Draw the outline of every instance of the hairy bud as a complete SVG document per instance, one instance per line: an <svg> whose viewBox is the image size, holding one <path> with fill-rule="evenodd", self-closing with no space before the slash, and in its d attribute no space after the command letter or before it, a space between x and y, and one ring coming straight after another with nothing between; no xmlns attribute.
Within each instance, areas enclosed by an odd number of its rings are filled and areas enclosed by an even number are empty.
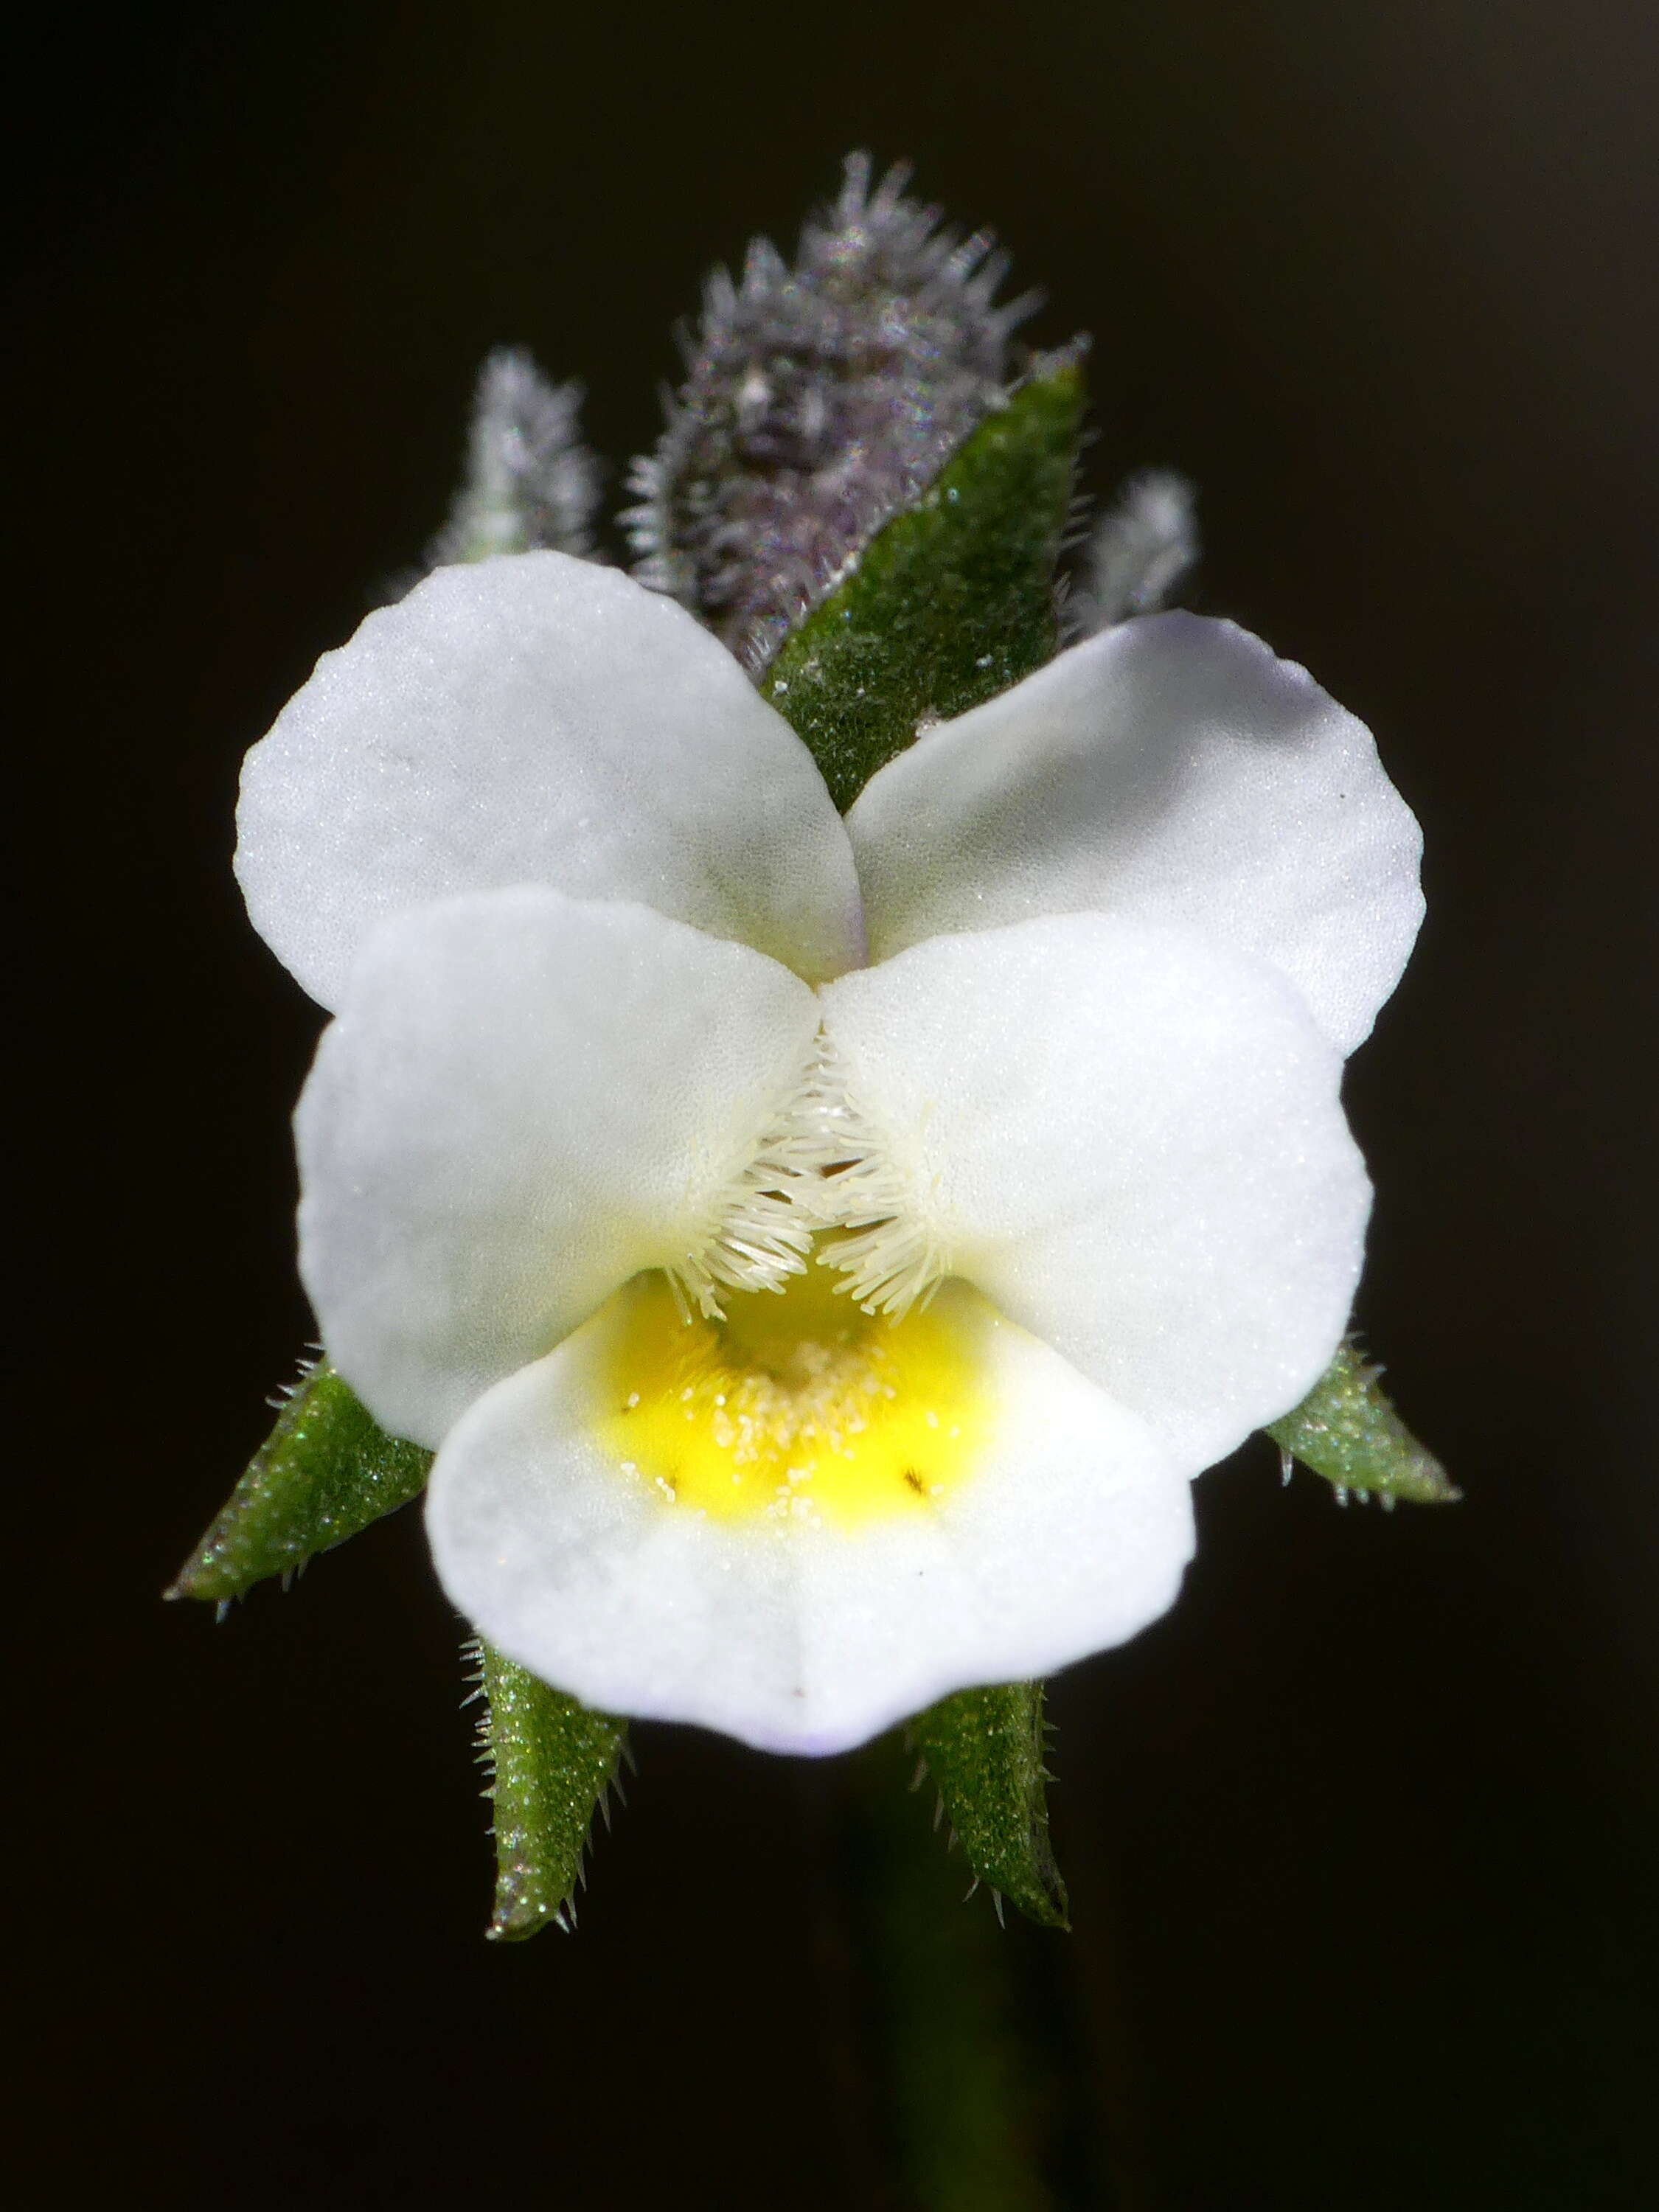
<svg viewBox="0 0 1659 2212"><path fill-rule="evenodd" d="M1172 471L1150 471L1132 478L1090 534L1083 575L1066 603L1065 630L1071 640L1086 636L1133 616L1158 611L1196 563L1200 553L1194 486Z"/></svg>
<svg viewBox="0 0 1659 2212"><path fill-rule="evenodd" d="M527 350L501 348L488 356L479 374L469 437L466 471L448 521L428 550L432 567L544 548L580 556L592 552L592 525L599 494L599 466L579 435L578 418L582 391L575 382L556 386L547 380Z"/></svg>
<svg viewBox="0 0 1659 2212"><path fill-rule="evenodd" d="M804 228L794 268L764 239L751 244L739 283L718 270L707 285L702 325L682 340L689 373L655 453L634 463L629 483L639 501L626 515L641 580L679 599L708 623L752 672L765 665L792 628L836 587L872 535L923 491L952 453L1006 395L1012 331L1035 306L1034 296L994 304L1008 264L983 232L965 239L941 226L939 211L905 198L908 169L895 167L872 190L868 155L850 155L837 201Z"/></svg>

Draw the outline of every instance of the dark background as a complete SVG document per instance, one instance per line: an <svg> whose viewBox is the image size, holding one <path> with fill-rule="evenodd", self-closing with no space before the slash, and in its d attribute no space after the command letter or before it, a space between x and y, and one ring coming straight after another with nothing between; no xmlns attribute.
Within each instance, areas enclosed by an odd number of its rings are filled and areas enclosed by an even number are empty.
<svg viewBox="0 0 1659 2212"><path fill-rule="evenodd" d="M1000 233L1051 301L1036 335L1096 334L1094 488L1152 461L1198 478L1207 552L1197 602L1255 627L1367 719L1427 832L1431 917L1408 977L1350 1075L1350 1108L1381 1192L1362 1315L1403 1407L1468 1492L1450 1513L1348 1511L1255 1447L1200 1486L1201 1553L1174 1615L1059 1686L1059 1837L1127 2204L1170 2211L1647 2206L1659 2202L1659 1492L1653 1443L1656 369L1656 21L1645 0L1282 0L1094 6L631 10L290 1L53 19L13 80L10 137L32 130L15 252L27 387L9 412L27 703L14 738L24 895L13 961L44 1022L20 1066L44 1125L16 1158L47 1234L14 1268L39 1331L12 1400L22 1815L9 1950L26 1972L28 2106L56 2170L24 2201L332 2208L476 2203L844 2207L831 2078L819 2052L797 1786L788 1765L690 1732L642 1729L632 1808L599 1850L580 1934L503 1953L479 1942L489 1867L451 1620L406 1513L215 1628L155 1595L250 1452L309 1324L292 1272L288 1115L317 1018L244 923L227 867L239 755L442 518L477 356L504 339L589 382L589 434L616 461L650 442L672 321L755 228L787 240L853 144L915 158L922 191Z"/></svg>

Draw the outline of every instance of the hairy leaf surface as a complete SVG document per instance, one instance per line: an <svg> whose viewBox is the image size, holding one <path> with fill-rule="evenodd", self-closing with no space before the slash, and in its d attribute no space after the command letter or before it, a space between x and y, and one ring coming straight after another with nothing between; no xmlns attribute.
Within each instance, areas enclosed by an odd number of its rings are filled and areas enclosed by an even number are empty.
<svg viewBox="0 0 1659 2212"><path fill-rule="evenodd" d="M1381 1369L1365 1361L1352 1340L1344 1344L1329 1370L1301 1404L1266 1430L1284 1452L1346 1492L1428 1504L1455 1503L1462 1497L1441 1462L1421 1444L1398 1416L1380 1382Z"/></svg>
<svg viewBox="0 0 1659 2212"><path fill-rule="evenodd" d="M811 748L839 806L845 811L872 774L913 741L920 724L957 715L1009 687L1052 658L1058 639L1054 582L1070 512L1084 395L1080 366L1070 356L1036 374L969 436L916 505L891 521L870 543L852 574L786 641L759 682L762 690Z"/></svg>
<svg viewBox="0 0 1659 2212"><path fill-rule="evenodd" d="M378 1425L342 1377L325 1358L306 1371L284 1403L273 1429L216 1519L189 1557L167 1595L224 1602L270 1576L289 1576L317 1553L331 1548L418 1495L425 1486L433 1455L418 1446L392 1437Z"/></svg>
<svg viewBox="0 0 1659 2212"><path fill-rule="evenodd" d="M946 1816L975 1875L1042 1925L1068 1927L1066 1893L1051 1850L1047 1812L1043 1687L1040 1682L1023 1682L964 1691L943 1700L913 1720L909 1731L939 1791Z"/></svg>
<svg viewBox="0 0 1659 2212"><path fill-rule="evenodd" d="M552 1923L566 1928L574 1921L574 1898L596 1810L606 1812L625 1743L626 1723L587 1708L537 1679L478 1639L474 1645L486 1708L477 1727L481 1754L490 1771L497 1869L494 1910L488 1933L493 1940L523 1941Z"/></svg>

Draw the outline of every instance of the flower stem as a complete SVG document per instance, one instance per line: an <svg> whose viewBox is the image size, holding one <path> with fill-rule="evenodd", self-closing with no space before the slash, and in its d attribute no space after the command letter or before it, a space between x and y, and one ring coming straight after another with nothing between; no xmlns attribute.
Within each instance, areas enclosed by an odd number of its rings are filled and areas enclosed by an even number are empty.
<svg viewBox="0 0 1659 2212"><path fill-rule="evenodd" d="M915 1759L892 1735L848 1759L804 1768L803 1791L817 1875L817 1942L826 2039L842 2115L849 2183L858 2202L884 2212L1112 2212L1119 2201L1108 2177L1093 2068L1087 2058L1066 1937L1009 1912L1000 1926L988 1893L963 1900L971 1875L933 1822L933 1790L908 1789Z"/></svg>

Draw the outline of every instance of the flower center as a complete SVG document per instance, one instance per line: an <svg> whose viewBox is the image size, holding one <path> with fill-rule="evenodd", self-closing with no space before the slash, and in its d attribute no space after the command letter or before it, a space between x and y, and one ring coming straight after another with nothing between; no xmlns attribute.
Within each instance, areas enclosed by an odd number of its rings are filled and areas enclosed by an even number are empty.
<svg viewBox="0 0 1659 2212"><path fill-rule="evenodd" d="M593 1428L625 1475L652 1486L666 1504L720 1520L766 1516L847 1528L897 1512L926 1510L972 1467L988 1422L977 1338L990 1310L966 1285L951 1283L932 1305L895 1322L872 1316L837 1291L828 1273L815 1267L789 1280L781 1295L748 1291L728 1294L723 1317L685 1318L663 1275L639 1276L613 1300L598 1375L600 1407Z"/></svg>
<svg viewBox="0 0 1659 2212"><path fill-rule="evenodd" d="M842 1276L836 1288L871 1315L879 1312L896 1320L928 1299L951 1270L949 1257L927 1220L921 1196L926 1181L900 1139L874 1120L859 1101L834 1048L822 1034L794 1090L781 1102L757 1150L721 1192L693 1248L667 1273L685 1312L720 1320L732 1304L728 1292L776 1291L806 1269L810 1255Z"/></svg>

